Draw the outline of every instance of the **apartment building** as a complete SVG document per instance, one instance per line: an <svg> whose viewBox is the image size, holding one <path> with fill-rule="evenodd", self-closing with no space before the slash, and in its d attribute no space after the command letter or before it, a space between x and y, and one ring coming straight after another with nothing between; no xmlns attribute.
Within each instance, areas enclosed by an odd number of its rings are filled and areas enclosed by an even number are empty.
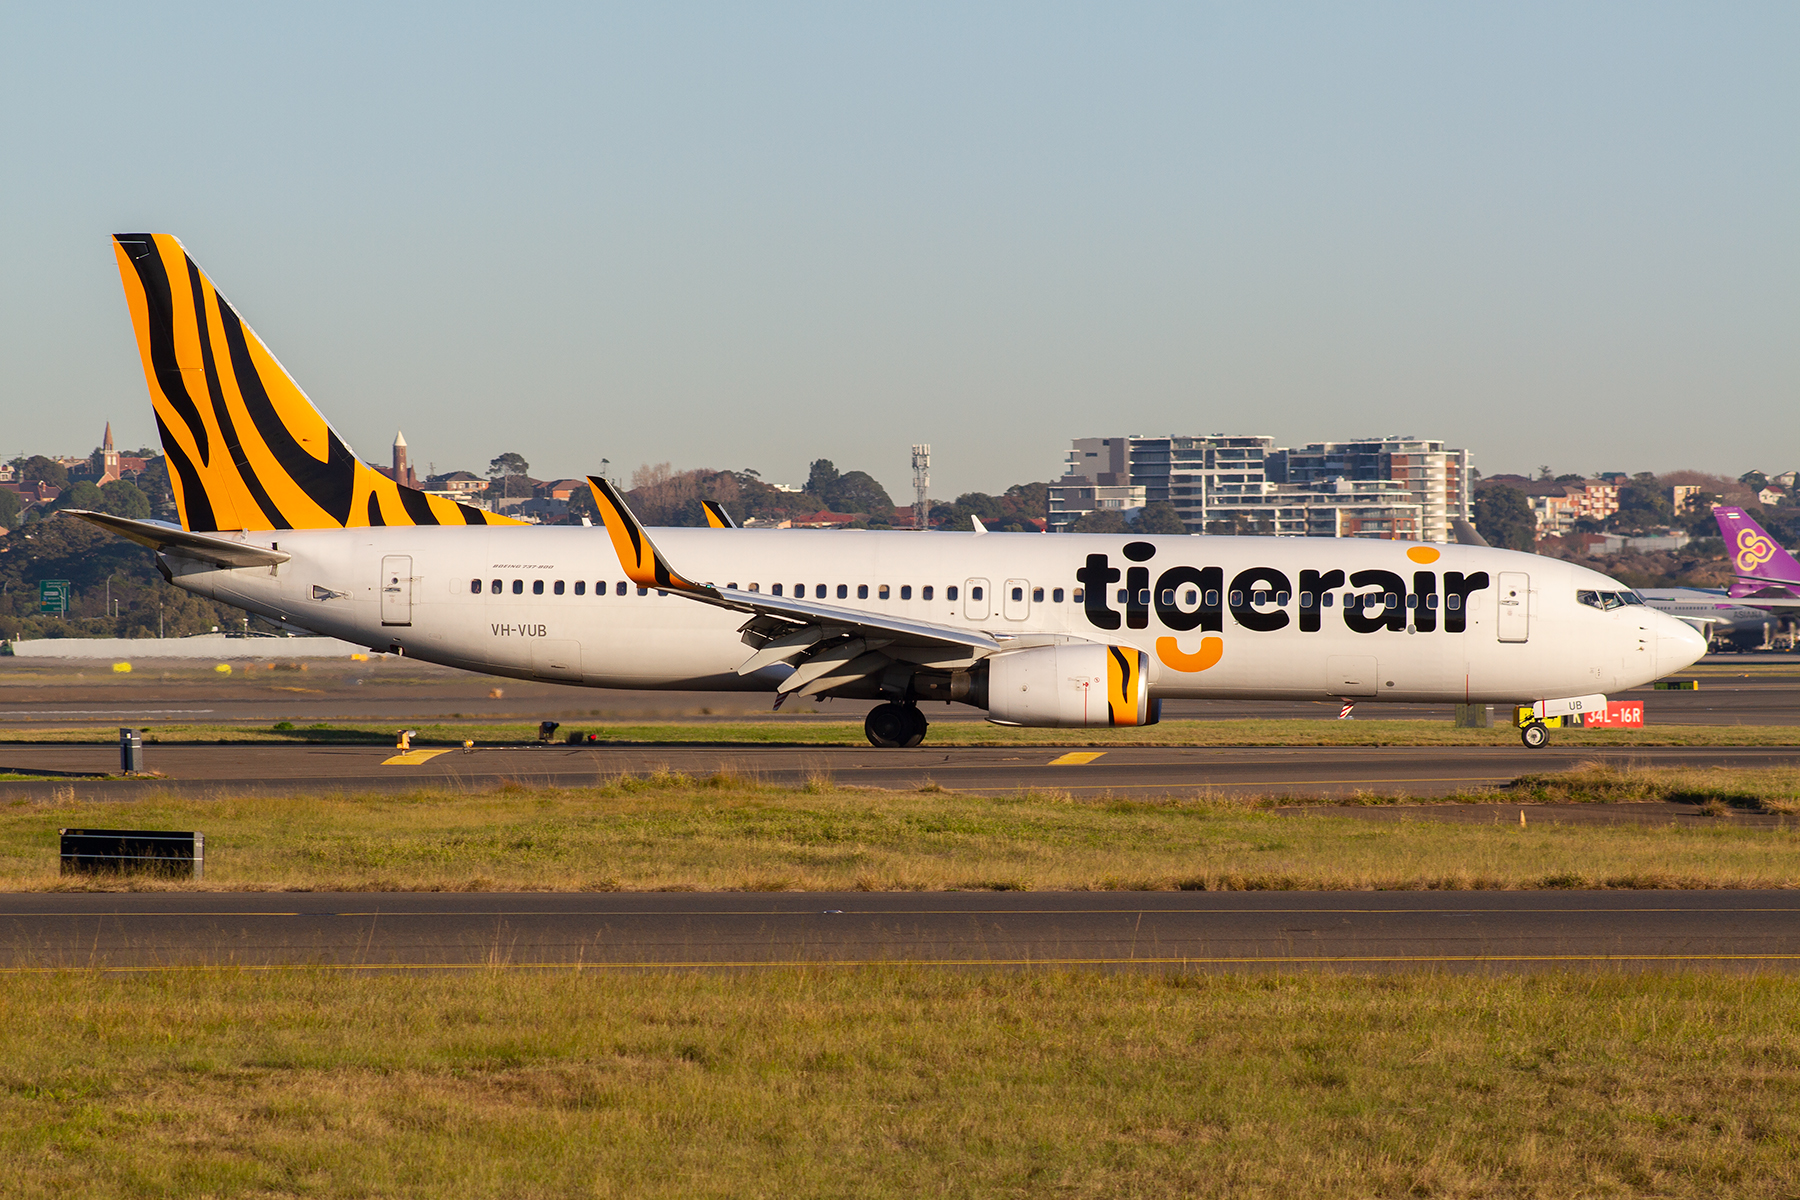
<svg viewBox="0 0 1800 1200"><path fill-rule="evenodd" d="M1116 489L1142 489L1141 503L1171 503L1191 533L1266 533L1290 536L1353 536L1432 541L1451 541L1451 520L1470 516L1468 454L1437 442L1395 437L1310 445L1299 449L1278 448L1270 437L1213 435L1074 439L1065 461L1065 475L1050 487L1050 528L1065 531L1084 513L1102 507L1133 507L1133 498ZM1103 494L1114 503L1098 503Z"/></svg>

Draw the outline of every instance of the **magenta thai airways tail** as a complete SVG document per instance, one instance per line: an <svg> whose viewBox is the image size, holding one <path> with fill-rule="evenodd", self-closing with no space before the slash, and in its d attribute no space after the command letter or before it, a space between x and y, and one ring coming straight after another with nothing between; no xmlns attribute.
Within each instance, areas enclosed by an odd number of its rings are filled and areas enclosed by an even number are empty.
<svg viewBox="0 0 1800 1200"><path fill-rule="evenodd" d="M1744 509L1732 507L1716 507L1713 511L1733 565L1735 578L1729 594L1735 598L1764 594L1780 594L1780 589L1786 589L1788 593L1800 593L1800 562L1779 546Z"/></svg>

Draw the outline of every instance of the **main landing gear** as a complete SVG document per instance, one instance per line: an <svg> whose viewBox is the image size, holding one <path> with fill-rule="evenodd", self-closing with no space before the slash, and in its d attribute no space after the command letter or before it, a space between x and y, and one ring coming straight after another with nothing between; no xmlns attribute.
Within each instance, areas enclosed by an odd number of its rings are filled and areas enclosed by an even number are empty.
<svg viewBox="0 0 1800 1200"><path fill-rule="evenodd" d="M1521 738L1524 745L1528 748L1536 749L1544 747L1549 742L1549 728L1540 721L1532 720L1521 727Z"/></svg>
<svg viewBox="0 0 1800 1200"><path fill-rule="evenodd" d="M886 748L891 747L909 748L917 746L924 740L928 727L928 721L915 705L889 702L874 707L865 718L865 735L873 746Z"/></svg>

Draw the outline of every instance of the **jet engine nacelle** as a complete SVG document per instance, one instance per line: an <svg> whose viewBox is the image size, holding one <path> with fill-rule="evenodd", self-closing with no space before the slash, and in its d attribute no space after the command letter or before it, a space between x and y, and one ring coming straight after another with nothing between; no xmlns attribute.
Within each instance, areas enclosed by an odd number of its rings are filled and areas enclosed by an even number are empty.
<svg viewBox="0 0 1800 1200"><path fill-rule="evenodd" d="M988 718L997 724L1044 727L1137 726L1157 723L1161 703L1149 698L1148 655L1131 647L1085 643L1067 643L1000 653L986 660Z"/></svg>

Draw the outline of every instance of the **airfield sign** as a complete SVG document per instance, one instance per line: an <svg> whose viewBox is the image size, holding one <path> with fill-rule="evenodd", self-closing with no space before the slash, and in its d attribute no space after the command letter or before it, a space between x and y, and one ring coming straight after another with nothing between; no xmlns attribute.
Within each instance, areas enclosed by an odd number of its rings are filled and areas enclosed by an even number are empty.
<svg viewBox="0 0 1800 1200"><path fill-rule="evenodd" d="M40 580L40 612L55 614L61 616L66 615L71 593L70 580Z"/></svg>

